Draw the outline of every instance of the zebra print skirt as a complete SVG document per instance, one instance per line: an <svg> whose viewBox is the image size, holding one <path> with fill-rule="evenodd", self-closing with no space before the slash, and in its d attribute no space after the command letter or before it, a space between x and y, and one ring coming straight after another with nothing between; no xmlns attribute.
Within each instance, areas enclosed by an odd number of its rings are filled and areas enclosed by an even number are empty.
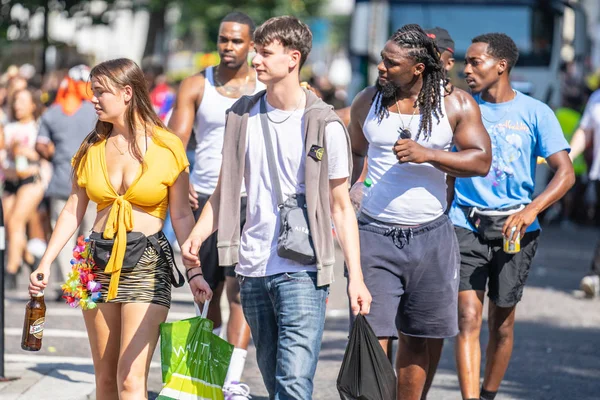
<svg viewBox="0 0 600 400"><path fill-rule="evenodd" d="M101 291L101 298L97 303L129 303L133 302L158 304L170 308L171 303L172 269L176 268L171 247L162 231L154 235L163 249L164 257L159 254L149 241L139 262L132 268L122 268L120 276L117 295L114 299L106 302L111 275L105 273L100 270L96 272L96 279L102 286Z"/></svg>

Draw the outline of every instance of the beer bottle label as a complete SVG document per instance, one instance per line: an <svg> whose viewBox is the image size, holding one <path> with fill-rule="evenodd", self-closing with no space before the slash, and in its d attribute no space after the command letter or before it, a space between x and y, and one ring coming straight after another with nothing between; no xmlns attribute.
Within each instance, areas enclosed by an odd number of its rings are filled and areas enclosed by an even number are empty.
<svg viewBox="0 0 600 400"><path fill-rule="evenodd" d="M34 323L30 325L29 333L31 334L38 339L42 339L44 326L45 318L43 317L38 319L34 322Z"/></svg>

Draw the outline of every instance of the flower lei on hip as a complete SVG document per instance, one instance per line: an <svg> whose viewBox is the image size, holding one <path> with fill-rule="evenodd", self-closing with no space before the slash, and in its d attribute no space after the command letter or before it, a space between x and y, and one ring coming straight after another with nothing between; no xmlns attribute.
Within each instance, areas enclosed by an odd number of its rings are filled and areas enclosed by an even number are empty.
<svg viewBox="0 0 600 400"><path fill-rule="evenodd" d="M92 257L90 244L90 240L81 236L77 238L77 243L73 250L73 258L71 261L72 269L68 276L67 281L62 285L63 297L70 306L74 308L79 306L84 310L93 309L97 307L96 303L101 297L100 291L102 286L99 282L95 281L95 273L96 267Z"/></svg>

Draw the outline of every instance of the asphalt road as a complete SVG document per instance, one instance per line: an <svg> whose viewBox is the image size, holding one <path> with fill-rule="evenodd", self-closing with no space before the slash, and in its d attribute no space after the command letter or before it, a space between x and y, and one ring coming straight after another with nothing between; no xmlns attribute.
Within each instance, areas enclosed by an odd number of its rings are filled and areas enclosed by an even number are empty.
<svg viewBox="0 0 600 400"><path fill-rule="evenodd" d="M568 399L588 400L600 398L600 300L584 300L577 291L579 281L588 269L594 247L600 237L598 229L578 228L571 230L561 230L557 227L548 227L542 234L540 246L525 291L524 298L518 309L515 346L511 363L497 399L549 400ZM90 363L87 338L80 312L62 304L49 301L43 349L34 355L21 351L19 346L23 318L26 286L23 281L18 291L8 292L6 303L6 365L7 375L22 373L23 369L42 373L51 366L55 369L54 378L58 386L79 384L88 388L93 381L93 369ZM315 383L314 399L323 400L340 398L334 386L346 345L348 328L345 286L342 270L342 262L338 262L336 273L337 280L331 289L326 327ZM453 341L448 339L429 400L460 399L453 358ZM244 378L252 389L253 399L268 399L255 361L254 350L251 346ZM175 320L195 315L191 299L185 287L177 290L169 318ZM160 372L160 358L158 350L155 355L149 382L150 398L155 398L161 387ZM48 391L47 397L38 393L36 399L62 399L57 393ZM4 400L3 390L7 384L0 383L0 398ZM483 334L481 340L483 348L487 341L487 334Z"/></svg>

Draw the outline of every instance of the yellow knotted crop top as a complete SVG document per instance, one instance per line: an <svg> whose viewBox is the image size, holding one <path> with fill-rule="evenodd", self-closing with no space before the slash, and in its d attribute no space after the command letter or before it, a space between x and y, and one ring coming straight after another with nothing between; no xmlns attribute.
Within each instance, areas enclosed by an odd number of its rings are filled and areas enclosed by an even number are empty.
<svg viewBox="0 0 600 400"><path fill-rule="evenodd" d="M112 252L104 272L110 273L111 277L107 299L110 300L116 297L127 241L127 233L133 229L133 220L132 205L136 206L151 215L165 220L168 206L168 188L174 184L180 173L186 169L189 165L183 144L179 138L172 133L160 128L155 128L152 137L153 145L149 146L144 159L146 165L144 170L140 167L137 177L125 193L121 195L114 189L110 181L106 164L105 151L107 141L103 140L91 146L82 160L76 173L77 185L85 189L89 199L96 203L98 212L112 205L103 234L104 239L115 239Z"/></svg>

